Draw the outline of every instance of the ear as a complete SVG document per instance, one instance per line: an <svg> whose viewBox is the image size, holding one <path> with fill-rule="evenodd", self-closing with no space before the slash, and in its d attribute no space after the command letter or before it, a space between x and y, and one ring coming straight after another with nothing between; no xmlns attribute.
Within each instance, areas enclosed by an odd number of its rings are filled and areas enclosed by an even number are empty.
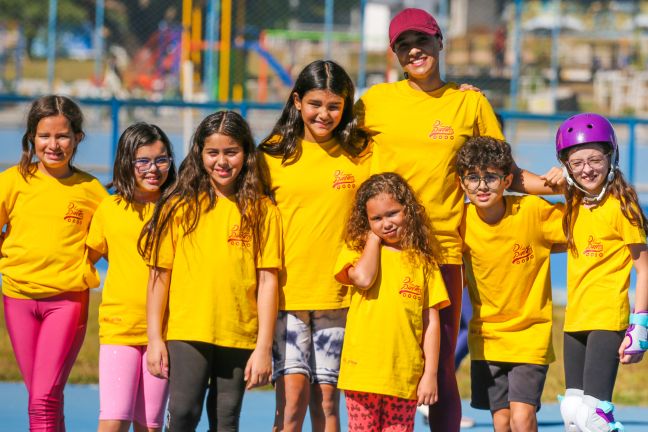
<svg viewBox="0 0 648 432"><path fill-rule="evenodd" d="M457 175L457 180L461 188L464 192L464 193L468 193L468 192L462 181L461 177L458 173Z"/></svg>
<svg viewBox="0 0 648 432"><path fill-rule="evenodd" d="M513 173L509 173L503 180L504 181L505 189L509 189L512 183L513 179Z"/></svg>
<svg viewBox="0 0 648 432"><path fill-rule="evenodd" d="M299 111L301 110L302 102L301 104L301 99L298 94L297 92L293 92L292 96L293 100L293 103L296 109Z"/></svg>

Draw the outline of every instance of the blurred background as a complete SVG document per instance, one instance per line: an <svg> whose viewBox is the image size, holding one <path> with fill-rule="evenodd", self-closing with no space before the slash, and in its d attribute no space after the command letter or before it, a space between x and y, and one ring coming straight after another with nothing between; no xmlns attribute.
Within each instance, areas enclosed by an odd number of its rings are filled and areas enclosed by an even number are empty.
<svg viewBox="0 0 648 432"><path fill-rule="evenodd" d="M267 135L288 95L296 74L309 62L322 58L337 60L355 80L360 95L371 84L403 79L397 60L388 47L387 32L390 18L404 7L420 7L433 13L443 30L442 73L445 79L479 86L506 121L506 136L514 147L518 165L542 173L556 162L552 149L556 126L572 111L595 111L612 117L620 139L622 168L641 193L645 204L648 191L648 177L640 161L648 161L648 0L587 1L573 0L23 0L0 0L0 169L17 161L27 105L34 97L52 92L69 95L80 101L88 119L88 139L76 162L107 182L117 136L131 121L153 121L170 134L177 151L182 155L195 126L206 113L222 108L238 109L248 119L258 140Z"/></svg>

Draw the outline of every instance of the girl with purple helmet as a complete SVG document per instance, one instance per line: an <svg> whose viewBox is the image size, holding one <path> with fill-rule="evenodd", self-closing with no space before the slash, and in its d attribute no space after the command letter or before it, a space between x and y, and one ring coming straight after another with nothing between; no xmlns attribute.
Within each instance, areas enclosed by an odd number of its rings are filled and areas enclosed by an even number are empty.
<svg viewBox="0 0 648 432"><path fill-rule="evenodd" d="M645 329L648 324L648 248L646 244L647 220L639 204L636 192L625 180L618 166L619 156L617 140L612 126L606 118L592 113L582 113L569 118L558 129L556 139L556 151L568 185L565 192L566 206L563 224L568 243L568 286L564 333L564 358L566 393L561 400L561 412L567 431L597 432L602 431L621 431L624 427L614 419L611 401L619 361L624 364L639 362L648 346ZM630 313L628 294L632 265L636 270L636 292L634 312Z"/></svg>

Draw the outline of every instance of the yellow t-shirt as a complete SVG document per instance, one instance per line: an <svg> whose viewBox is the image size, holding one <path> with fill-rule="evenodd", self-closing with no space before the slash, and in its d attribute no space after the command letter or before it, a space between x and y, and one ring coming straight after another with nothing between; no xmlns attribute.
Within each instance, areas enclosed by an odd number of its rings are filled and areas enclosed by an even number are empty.
<svg viewBox="0 0 648 432"><path fill-rule="evenodd" d="M99 286L98 273L88 258L85 243L91 219L98 205L107 193L98 180L89 174L78 170L66 179L57 179L38 171L26 182L15 165L0 174L0 229L6 224L6 237L2 246L0 261L0 272L2 276L2 292L9 297L25 299L41 299L72 291L81 291Z"/></svg>
<svg viewBox="0 0 648 432"><path fill-rule="evenodd" d="M633 225L622 213L619 200L610 195L598 206L589 209L580 205L573 231L573 237L579 255L575 257L568 251L567 272L568 278L567 302L564 331L570 332L592 330L605 330L616 331L623 330L628 326L629 308L628 291L633 263L627 244L646 244L646 233L639 227Z"/></svg>
<svg viewBox="0 0 648 432"><path fill-rule="evenodd" d="M456 84L450 83L433 92L427 93L412 89L406 80L393 83L378 84L369 89L358 103L360 124L372 134L375 141L370 173L396 172L405 178L416 193L430 215L435 236L441 244L441 262L447 264L461 264L461 239L458 231L463 211L463 193L460 188L455 169L456 154L466 140L474 136L490 136L500 139L504 139L492 108L487 99L480 93L472 91L459 91Z"/></svg>
<svg viewBox="0 0 648 432"><path fill-rule="evenodd" d="M509 196L504 196L506 208L504 216L497 224L489 225L478 216L475 205L467 204L460 231L464 240L464 260L473 313L469 326L469 347L471 359L536 364L548 364L556 359L551 341L552 319L552 304L550 270L550 253L553 244L566 242L562 227L563 204L552 205L541 198L533 196Z"/></svg>
<svg viewBox="0 0 648 432"><path fill-rule="evenodd" d="M86 242L87 246L107 257L109 265L102 291L102 300L99 310L99 336L101 344L132 345L146 345L148 341L146 331L146 294L149 272L146 261L139 254L137 248L138 239L143 227L150 217L154 206L153 204L129 203L117 194L104 199L99 206L93 218Z"/></svg>
<svg viewBox="0 0 648 432"><path fill-rule="evenodd" d="M321 144L301 140L301 157L296 162L282 165L281 158L264 154L271 178L272 190L282 217L285 246L284 266L279 279L279 310L323 310L348 307L348 290L334 280L331 276L337 256L342 246L345 224L357 189L368 176L370 151L365 151L362 157L352 158L346 154L335 139Z"/></svg>
<svg viewBox="0 0 648 432"><path fill-rule="evenodd" d="M348 314L338 384L338 388L349 390L395 396L407 399L416 399L416 390L424 369L424 359L421 345L423 338L423 310L432 307L444 308L450 303L440 270L436 267L425 280L421 266L412 266L404 253L381 247L380 273L373 286L365 291L351 287L351 302ZM350 250L345 246L340 253L335 268L336 275L346 267L359 259L360 253Z"/></svg>
<svg viewBox="0 0 648 432"><path fill-rule="evenodd" d="M169 231L162 237L157 264L152 256L148 264L172 270L168 306L167 340L186 340L203 342L226 347L251 349L255 347L258 327L256 270L260 268L269 269L280 269L282 264L282 242L281 221L277 209L268 199L264 199L266 213L263 223L262 236L258 256L253 249L254 243L249 231L240 229L241 216L234 200L225 198L218 198L215 208L207 212L203 211L195 231L185 236L182 220L182 209L175 213ZM207 199L202 200L206 207Z"/></svg>

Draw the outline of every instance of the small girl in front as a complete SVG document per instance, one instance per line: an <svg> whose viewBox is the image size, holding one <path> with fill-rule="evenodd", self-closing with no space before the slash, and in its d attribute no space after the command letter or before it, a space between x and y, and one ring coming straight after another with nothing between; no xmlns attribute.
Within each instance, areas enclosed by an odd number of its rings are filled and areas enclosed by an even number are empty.
<svg viewBox="0 0 648 432"><path fill-rule="evenodd" d="M63 390L84 338L86 330L89 294L87 289L99 286L98 274L89 258L85 244L91 219L97 207L107 193L97 179L75 167L72 162L80 143L84 137L82 112L76 103L63 96L52 95L42 97L33 102L28 114L26 130L22 139L21 163L0 173L0 232L6 227L1 244L0 268L6 325L18 365L29 393L28 406L30 431L64 431Z"/></svg>
<svg viewBox="0 0 648 432"><path fill-rule="evenodd" d="M149 272L147 264L138 253L137 244L139 236L161 194L174 183L176 175L171 144L165 133L155 124L137 123L128 127L119 139L113 172L113 187L117 193L104 199L95 213L86 243L93 254L105 256L110 264L102 291L102 300L99 310L99 389L100 399L99 432L128 431L132 421L135 431L158 431L162 428L167 396L167 380L154 377L146 370L146 289Z"/></svg>
<svg viewBox="0 0 648 432"><path fill-rule="evenodd" d="M429 218L404 179L395 173L384 173L371 176L358 189L345 235L346 244L337 260L335 278L341 283L353 286L343 349L338 387L345 391L350 431L376 430L381 431L413 431L416 405L431 405L437 401L437 374L440 332L438 310L449 305L448 295L436 260Z"/></svg>
<svg viewBox="0 0 648 432"><path fill-rule="evenodd" d="M260 174L255 145L248 125L240 115L232 111L220 111L206 117L196 129L189 152L179 169L177 182L158 201L149 224L142 233L139 251L147 256L151 270L149 278L147 302L148 345L147 360L148 369L154 376L169 378L169 400L167 426L172 431L193 431L199 422L206 391L209 429L213 431L237 431L244 390L268 383L271 374L272 340L277 311L277 273L282 265L282 246L281 223L277 209L263 193L266 184Z"/></svg>
<svg viewBox="0 0 648 432"><path fill-rule="evenodd" d="M564 333L564 358L566 393L561 403L561 412L567 431L602 432L623 430L623 426L614 419L611 401L619 362L626 364L640 361L648 345L646 338L646 326L648 322L648 249L646 243L648 223L639 204L635 190L627 183L618 167L619 155L615 133L608 119L596 114L582 113L567 119L557 130L556 149L559 161L563 164L568 187L565 193L566 207L563 224L568 243L568 286ZM634 313L630 314L628 295L632 265L636 269L636 291Z"/></svg>

